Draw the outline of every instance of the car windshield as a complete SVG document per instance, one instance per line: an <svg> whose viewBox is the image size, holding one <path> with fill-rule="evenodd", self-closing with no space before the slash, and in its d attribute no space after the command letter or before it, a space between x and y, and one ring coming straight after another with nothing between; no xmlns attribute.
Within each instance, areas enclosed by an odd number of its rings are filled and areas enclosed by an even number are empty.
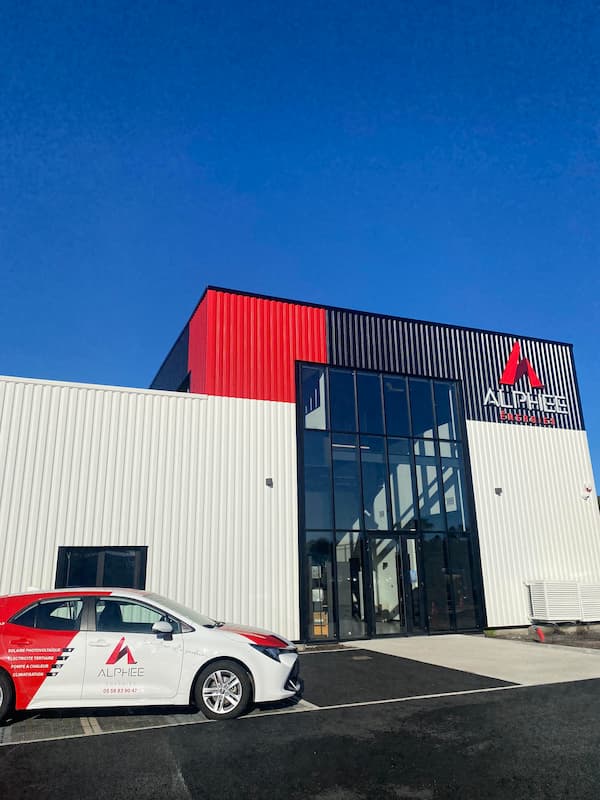
<svg viewBox="0 0 600 800"><path fill-rule="evenodd" d="M188 607L160 595L149 592L144 594L149 600L166 607L176 615L180 615L199 625L207 627L216 627L220 624L214 620Z"/></svg>

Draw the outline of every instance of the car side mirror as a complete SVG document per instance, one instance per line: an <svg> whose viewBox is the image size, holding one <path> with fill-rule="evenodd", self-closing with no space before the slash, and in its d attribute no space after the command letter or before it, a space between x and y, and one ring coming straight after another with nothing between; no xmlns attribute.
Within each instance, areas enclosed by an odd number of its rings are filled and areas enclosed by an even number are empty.
<svg viewBox="0 0 600 800"><path fill-rule="evenodd" d="M164 639L168 641L172 641L173 627L168 621L161 620L153 624L152 629L153 633L155 633L159 639Z"/></svg>

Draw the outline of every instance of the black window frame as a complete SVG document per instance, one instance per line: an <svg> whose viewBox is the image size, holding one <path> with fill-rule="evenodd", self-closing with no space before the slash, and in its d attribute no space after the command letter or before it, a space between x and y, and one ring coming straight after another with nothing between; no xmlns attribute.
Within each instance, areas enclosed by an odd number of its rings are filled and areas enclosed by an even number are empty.
<svg viewBox="0 0 600 800"><path fill-rule="evenodd" d="M146 586L147 564L148 546L62 546L58 546L57 564L55 580L55 589L87 588L105 588L109 586L114 586L114 583L104 583L105 557L107 553L117 551L122 552L135 551L136 563L134 574L134 585L116 587L126 589L139 589L144 590ZM71 585L67 583L69 575L69 555L73 552L91 554L96 553L98 557L96 568L96 583L87 585L79 583Z"/></svg>

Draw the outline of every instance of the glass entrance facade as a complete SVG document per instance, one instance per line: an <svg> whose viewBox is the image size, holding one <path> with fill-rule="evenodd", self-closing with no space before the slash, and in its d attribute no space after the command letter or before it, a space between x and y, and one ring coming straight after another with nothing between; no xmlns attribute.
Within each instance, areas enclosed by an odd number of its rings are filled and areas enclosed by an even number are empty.
<svg viewBox="0 0 600 800"><path fill-rule="evenodd" d="M306 640L353 639L382 635L397 635L478 629L483 623L479 559L464 448L464 424L458 383L312 365L299 366L299 408L300 534L303 632Z"/></svg>

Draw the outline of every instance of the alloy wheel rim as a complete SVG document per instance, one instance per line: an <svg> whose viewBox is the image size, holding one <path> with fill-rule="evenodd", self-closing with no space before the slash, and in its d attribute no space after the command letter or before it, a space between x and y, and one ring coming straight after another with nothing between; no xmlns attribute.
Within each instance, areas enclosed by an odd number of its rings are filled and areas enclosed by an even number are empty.
<svg viewBox="0 0 600 800"><path fill-rule="evenodd" d="M213 713L220 714L227 714L238 706L242 698L243 689L240 680L234 672L227 670L216 670L207 677L203 684L202 691L202 696L206 705Z"/></svg>

